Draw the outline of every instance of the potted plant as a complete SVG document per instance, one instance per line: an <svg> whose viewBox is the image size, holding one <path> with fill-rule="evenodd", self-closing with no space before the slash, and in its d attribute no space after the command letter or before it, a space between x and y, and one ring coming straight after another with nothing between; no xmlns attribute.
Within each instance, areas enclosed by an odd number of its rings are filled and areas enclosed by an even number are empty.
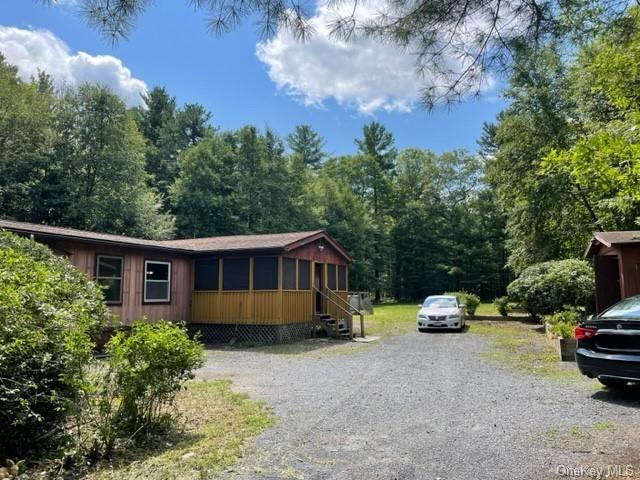
<svg viewBox="0 0 640 480"><path fill-rule="evenodd" d="M575 361L576 341L573 335L574 330L580 318L580 313L573 310L568 310L549 315L545 317L545 329L548 340L556 350L561 361Z"/></svg>

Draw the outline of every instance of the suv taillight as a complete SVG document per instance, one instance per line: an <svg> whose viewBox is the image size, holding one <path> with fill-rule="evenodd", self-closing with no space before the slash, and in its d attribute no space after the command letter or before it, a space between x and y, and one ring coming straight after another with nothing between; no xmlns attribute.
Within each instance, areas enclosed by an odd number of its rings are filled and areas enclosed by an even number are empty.
<svg viewBox="0 0 640 480"><path fill-rule="evenodd" d="M583 340L593 338L593 337L596 333L596 329L577 326L574 331L574 335L577 340Z"/></svg>

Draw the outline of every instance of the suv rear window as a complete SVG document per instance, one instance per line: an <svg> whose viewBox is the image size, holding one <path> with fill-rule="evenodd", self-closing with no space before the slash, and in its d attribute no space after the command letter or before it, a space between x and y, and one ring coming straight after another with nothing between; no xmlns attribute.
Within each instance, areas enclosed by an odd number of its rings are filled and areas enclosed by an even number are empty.
<svg viewBox="0 0 640 480"><path fill-rule="evenodd" d="M640 319L640 296L634 296L623 300L611 307L600 315L600 318L607 319L607 318L626 319Z"/></svg>

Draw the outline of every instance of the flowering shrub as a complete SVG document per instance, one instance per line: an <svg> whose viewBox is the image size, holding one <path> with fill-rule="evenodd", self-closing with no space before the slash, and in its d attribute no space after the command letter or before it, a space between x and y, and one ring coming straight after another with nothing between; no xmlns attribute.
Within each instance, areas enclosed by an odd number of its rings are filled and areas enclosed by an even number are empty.
<svg viewBox="0 0 640 480"><path fill-rule="evenodd" d="M583 308L589 311L593 306L594 288L594 276L591 266L586 262L579 260L562 260L546 262L534 265L524 270L519 277L510 284L507 288L509 299L518 303L528 312L535 317L550 314L572 308Z"/></svg>

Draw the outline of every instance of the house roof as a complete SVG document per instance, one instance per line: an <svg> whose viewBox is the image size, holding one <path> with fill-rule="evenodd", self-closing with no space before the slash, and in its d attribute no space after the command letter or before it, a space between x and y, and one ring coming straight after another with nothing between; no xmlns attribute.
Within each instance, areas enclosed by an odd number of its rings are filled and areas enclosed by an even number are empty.
<svg viewBox="0 0 640 480"><path fill-rule="evenodd" d="M321 230L272 234L242 235L221 236L189 239L156 241L76 229L5 220L0 220L0 227L17 233L30 234L41 237L112 245L155 250L162 250L177 253L193 254L204 253L229 253L255 251L266 252L284 252L289 251L316 240L323 238L345 257L351 261L351 258L342 247L325 232Z"/></svg>
<svg viewBox="0 0 640 480"><path fill-rule="evenodd" d="M625 245L640 244L640 231L609 231L607 232L594 232L585 252L585 257L590 257L594 255L597 248L601 245L608 247L620 245Z"/></svg>

